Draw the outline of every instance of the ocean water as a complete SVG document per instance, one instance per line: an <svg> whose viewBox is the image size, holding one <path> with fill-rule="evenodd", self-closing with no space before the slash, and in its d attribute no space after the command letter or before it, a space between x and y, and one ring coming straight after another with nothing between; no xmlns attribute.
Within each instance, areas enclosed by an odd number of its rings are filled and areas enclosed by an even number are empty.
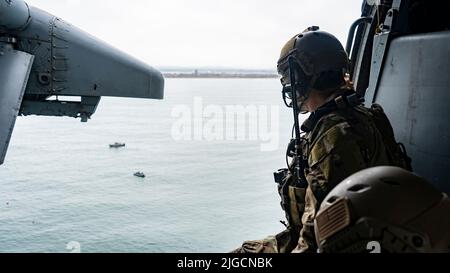
<svg viewBox="0 0 450 273"><path fill-rule="evenodd" d="M69 252L68 243L78 245L81 252L226 252L239 246L243 240L264 238L284 229L279 220L284 219L272 174L275 170L284 166L284 155L292 124L291 113L281 102L279 81L275 79L167 79L166 84L165 99L161 101L139 99L103 98L91 120L87 124L72 118L42 117L18 117L5 163L0 169L0 252ZM263 106L279 110L277 133L280 139L278 146L270 151L261 151L261 140L175 140L171 131L178 118L171 115L173 109L182 105L192 109L195 99L201 99L204 106L212 105L224 110L226 105ZM108 143L126 142L126 148L110 149ZM147 174L144 179L132 176L137 170Z"/></svg>

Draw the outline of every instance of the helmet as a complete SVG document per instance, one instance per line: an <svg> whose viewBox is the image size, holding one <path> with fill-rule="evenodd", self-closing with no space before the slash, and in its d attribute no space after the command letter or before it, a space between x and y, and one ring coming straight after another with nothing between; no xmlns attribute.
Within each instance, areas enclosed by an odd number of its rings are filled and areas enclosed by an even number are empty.
<svg viewBox="0 0 450 273"><path fill-rule="evenodd" d="M296 79L295 84L302 88L298 90L299 94L298 99L307 98L308 87L314 87L321 89L319 85L324 81L318 80L324 75L336 75L341 81L349 67L349 60L347 54L338 39L331 34L324 31L320 31L318 27L314 26L308 28L301 33L296 35L287 42L282 49L280 57L277 66L277 70L281 77L281 81L284 87L291 86L290 73L290 69L293 69Z"/></svg>
<svg viewBox="0 0 450 273"><path fill-rule="evenodd" d="M382 252L450 252L450 200L446 195L438 191L424 179L412 173L397 167L373 167L359 172L347 178L333 189L323 201L315 220L315 231L317 244L320 252L367 252L372 246Z"/></svg>

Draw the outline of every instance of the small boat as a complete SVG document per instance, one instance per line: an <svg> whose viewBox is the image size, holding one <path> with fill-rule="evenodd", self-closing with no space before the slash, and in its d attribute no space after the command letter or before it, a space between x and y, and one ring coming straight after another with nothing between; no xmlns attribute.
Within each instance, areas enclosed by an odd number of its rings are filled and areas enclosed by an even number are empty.
<svg viewBox="0 0 450 273"><path fill-rule="evenodd" d="M116 142L113 144L109 144L109 147L112 148L116 148L125 147L125 143L120 143Z"/></svg>
<svg viewBox="0 0 450 273"><path fill-rule="evenodd" d="M135 175L134 176L142 178L145 178L145 174L142 172L137 172L133 174Z"/></svg>

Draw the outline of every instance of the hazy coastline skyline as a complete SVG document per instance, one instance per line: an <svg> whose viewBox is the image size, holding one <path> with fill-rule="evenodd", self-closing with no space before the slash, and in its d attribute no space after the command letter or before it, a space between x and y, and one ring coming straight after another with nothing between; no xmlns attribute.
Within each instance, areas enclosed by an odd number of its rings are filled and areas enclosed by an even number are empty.
<svg viewBox="0 0 450 273"><path fill-rule="evenodd" d="M352 22L360 16L361 0L336 1L316 0L299 0L269 1L246 0L242 1L228 0L192 0L188 1L172 0L133 1L101 0L27 0L28 4L47 11L59 17L108 43L157 68L175 67L200 69L214 67L222 69L232 68L247 69L267 69L274 70L282 46L289 38L311 25L318 25L323 29L336 35L343 44L346 40L348 30Z"/></svg>

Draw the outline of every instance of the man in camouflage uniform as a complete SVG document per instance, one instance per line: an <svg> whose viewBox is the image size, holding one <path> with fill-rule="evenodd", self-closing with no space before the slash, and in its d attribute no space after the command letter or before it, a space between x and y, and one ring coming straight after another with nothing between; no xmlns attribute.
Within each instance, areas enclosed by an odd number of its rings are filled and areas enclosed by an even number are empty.
<svg viewBox="0 0 450 273"><path fill-rule="evenodd" d="M315 252L317 248L314 232L314 220L321 203L328 193L340 182L354 173L372 166L389 165L407 168L406 158L395 140L393 130L381 106L375 104L370 108L363 107L361 97L353 91L346 77L349 65L348 56L340 43L334 36L315 27L311 27L289 40L283 48L278 63L278 69L283 87L284 99L293 97L289 92L296 92L298 109L303 113L311 113L301 127L304 134L301 142L302 158L296 159L302 161L303 170L297 176L293 170L294 160L279 186L279 192L282 199L281 204L286 213L288 224L286 230L277 235L256 241L247 241L233 252L248 253L276 252L280 253L299 252ZM296 78L290 80L292 74ZM305 181L302 185L299 181Z"/></svg>

